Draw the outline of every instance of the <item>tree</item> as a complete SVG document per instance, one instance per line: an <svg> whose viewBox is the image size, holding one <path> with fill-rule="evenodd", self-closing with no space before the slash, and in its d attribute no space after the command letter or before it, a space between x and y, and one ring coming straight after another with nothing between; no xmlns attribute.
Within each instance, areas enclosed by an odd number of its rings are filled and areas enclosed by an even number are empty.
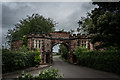
<svg viewBox="0 0 120 80"><path fill-rule="evenodd" d="M65 32L65 30L63 29L59 29L59 32Z"/></svg>
<svg viewBox="0 0 120 80"><path fill-rule="evenodd" d="M62 45L58 46L60 47L59 51L61 55L64 59L67 59L68 55L68 51L66 47L67 46Z"/></svg>
<svg viewBox="0 0 120 80"><path fill-rule="evenodd" d="M92 20L88 14L87 17L82 17L81 20L78 21L79 27L77 28L81 31L78 31L84 34L87 34L91 32L95 26L94 25L92 21Z"/></svg>
<svg viewBox="0 0 120 80"><path fill-rule="evenodd" d="M84 18L77 23L81 26L81 29L85 32L87 32L90 36L92 40L92 43L100 42L100 45L96 47L98 47L99 48L111 46L115 46L120 47L119 44L120 46L120 38L117 36L120 35L120 24L119 26L120 20L120 6L119 4L120 2L114 3L109 3L111 2L105 3L92 2L94 3L92 4L96 4L100 7L94 9L91 13L87 15L88 16Z"/></svg>
<svg viewBox="0 0 120 80"><path fill-rule="evenodd" d="M79 27L78 29L77 27L77 31L79 34L81 29Z"/></svg>
<svg viewBox="0 0 120 80"><path fill-rule="evenodd" d="M27 18L20 20L19 23L18 23L14 26L16 27L10 30L8 30L7 37L7 38L9 41L7 42L11 43L10 42L22 39L23 36L29 34L44 34L42 33L47 34L48 34L56 29L54 29L54 28L56 24L54 21L49 18L45 18L41 15L37 14L33 14L32 16L27 16Z"/></svg>
<svg viewBox="0 0 120 80"><path fill-rule="evenodd" d="M120 12L120 4L119 6L120 2L120 1L118 2L93 2L94 5L98 5L99 7L100 8L96 8L100 10L100 14L103 14L107 11L111 11L109 12L115 13L115 14ZM94 10L93 9L93 11L94 11Z"/></svg>
<svg viewBox="0 0 120 80"><path fill-rule="evenodd" d="M75 32L74 30L70 29L70 31L69 31L71 35Z"/></svg>

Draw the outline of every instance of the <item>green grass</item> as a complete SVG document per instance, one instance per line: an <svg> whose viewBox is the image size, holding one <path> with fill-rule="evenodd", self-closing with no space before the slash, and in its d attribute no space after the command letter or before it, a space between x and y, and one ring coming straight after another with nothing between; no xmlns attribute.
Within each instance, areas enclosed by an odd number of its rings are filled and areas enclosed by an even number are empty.
<svg viewBox="0 0 120 80"><path fill-rule="evenodd" d="M58 56L55 54L51 55L54 56Z"/></svg>

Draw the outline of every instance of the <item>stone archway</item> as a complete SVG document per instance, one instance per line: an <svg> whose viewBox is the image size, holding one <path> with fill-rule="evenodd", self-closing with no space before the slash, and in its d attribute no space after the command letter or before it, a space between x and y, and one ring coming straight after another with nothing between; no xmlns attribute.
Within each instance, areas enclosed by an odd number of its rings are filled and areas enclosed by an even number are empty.
<svg viewBox="0 0 120 80"><path fill-rule="evenodd" d="M28 43L28 47L30 50L34 50L34 48L38 48L41 54L42 61L40 62L43 63L52 63L52 47L57 44L63 44L67 46L68 50L68 60L70 63L74 63L75 59L74 61L75 55L74 57L73 51L79 46L85 45L86 47L87 48L91 50L93 49L93 45L90 43L90 39L85 35L81 35L79 34L75 35L74 33L74 35L70 35L70 33L68 32L62 32L58 31L60 32L51 32L50 35L42 34L44 35L36 34L28 34L27 37ZM21 47L22 43L22 41L15 41L17 42L12 42L11 48L15 50L19 49Z"/></svg>
<svg viewBox="0 0 120 80"><path fill-rule="evenodd" d="M68 44L63 41L62 42L60 41L61 42L57 42L53 44L52 43L51 52L52 53L53 53L53 47L54 47L59 44L60 45L58 46L63 45L66 47L68 54L70 51L70 49ZM68 57L67 55L67 59L68 61ZM53 56L52 59L53 61ZM50 54L52 55L54 54Z"/></svg>

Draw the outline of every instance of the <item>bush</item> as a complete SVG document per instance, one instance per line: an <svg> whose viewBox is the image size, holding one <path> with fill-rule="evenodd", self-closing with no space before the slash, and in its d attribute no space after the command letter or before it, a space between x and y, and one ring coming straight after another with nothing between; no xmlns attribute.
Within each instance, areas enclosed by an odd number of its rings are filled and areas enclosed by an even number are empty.
<svg viewBox="0 0 120 80"><path fill-rule="evenodd" d="M97 69L107 71L109 72L120 73L120 63L119 65L120 61L120 51L118 50L111 50L97 51L89 51L89 50L78 47L75 51L74 53L77 57L77 62L79 65L86 66Z"/></svg>
<svg viewBox="0 0 120 80"><path fill-rule="evenodd" d="M27 46L27 42L28 44L27 40L27 36L25 34L23 37L23 45L26 46Z"/></svg>
<svg viewBox="0 0 120 80"><path fill-rule="evenodd" d="M18 51L23 52L28 52L29 50L24 44L21 48L20 47Z"/></svg>
<svg viewBox="0 0 120 80"><path fill-rule="evenodd" d="M48 79L49 80L53 80L62 79L63 77L63 75L58 74L58 70L55 69L51 67L50 68L43 71L39 72L39 75L37 76L33 76L32 74L26 73L23 71L22 74L21 73L18 77L18 80L34 80L32 79L39 80L44 80Z"/></svg>
<svg viewBox="0 0 120 80"><path fill-rule="evenodd" d="M27 51L26 52L18 51L3 50L2 51L2 73L10 72L18 69L22 69L32 66L36 65L35 64L34 60L35 52Z"/></svg>
<svg viewBox="0 0 120 80"><path fill-rule="evenodd" d="M66 47L67 46L61 45L60 44L60 48L59 51L61 55L62 58L67 59L68 57L68 51Z"/></svg>
<svg viewBox="0 0 120 80"><path fill-rule="evenodd" d="M40 63L41 59L39 50L37 49L35 53L34 59L35 57L34 61L36 64L37 67Z"/></svg>

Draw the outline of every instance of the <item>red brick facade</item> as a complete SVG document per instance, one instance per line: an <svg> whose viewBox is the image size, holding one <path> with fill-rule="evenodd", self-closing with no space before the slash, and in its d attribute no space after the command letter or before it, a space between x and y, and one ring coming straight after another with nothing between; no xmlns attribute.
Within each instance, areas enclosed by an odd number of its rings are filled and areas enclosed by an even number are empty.
<svg viewBox="0 0 120 80"><path fill-rule="evenodd" d="M23 43L22 45L23 41L24 40L21 40L17 41L11 43L11 48L15 50L18 50L21 46L22 48Z"/></svg>
<svg viewBox="0 0 120 80"><path fill-rule="evenodd" d="M79 34L71 36L69 32L51 32L50 35L44 35L46 34L41 35L37 34L27 35L28 43L28 48L31 50L35 49L33 48L38 48L41 54L42 62L40 63L52 63L52 48L57 44L63 44L67 47L68 51L68 61L72 63L76 62L75 61L74 58L75 54L74 56L73 51L79 46L84 46L89 49L92 50L93 50L93 46L90 42L90 39L85 35L81 35ZM12 49L18 50L17 49L22 46L22 40L14 42L12 44Z"/></svg>

